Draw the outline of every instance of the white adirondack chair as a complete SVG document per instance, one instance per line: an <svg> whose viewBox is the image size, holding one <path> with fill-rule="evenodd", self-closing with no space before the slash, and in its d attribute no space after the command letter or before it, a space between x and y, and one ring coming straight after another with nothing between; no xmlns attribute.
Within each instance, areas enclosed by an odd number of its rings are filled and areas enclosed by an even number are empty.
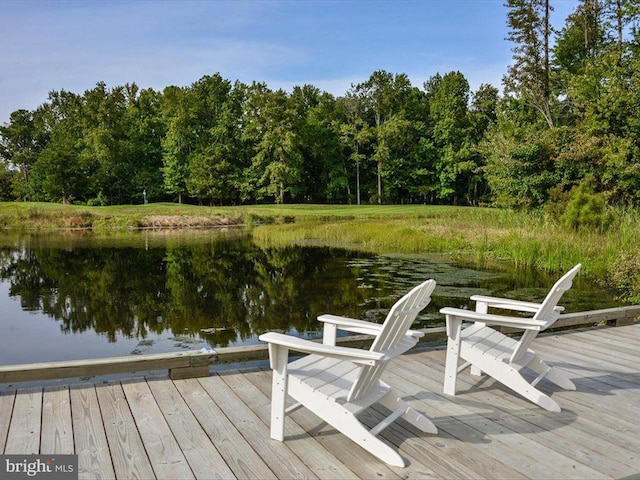
<svg viewBox="0 0 640 480"><path fill-rule="evenodd" d="M393 306L383 324L379 324L332 315L323 315L318 318L324 325L322 344L282 334L271 332L261 335L259 339L269 343L270 366L273 370L271 425L271 438L284 441L284 421L285 415L303 406L374 455L392 466L405 467L405 461L395 450L376 436L398 418L402 417L425 432L437 434L437 428L429 419L408 405L380 377L388 362L413 347L424 332L409 330L419 312L427 306L435 286L435 280L428 280L410 291ZM336 334L338 329L376 336L369 350L336 346ZM376 403L386 406L392 413L372 429L368 429L358 419L356 415ZM310 354L290 363L288 359L289 350ZM297 403L286 409L287 395L293 398Z"/></svg>
<svg viewBox="0 0 640 480"><path fill-rule="evenodd" d="M457 374L470 365L472 375L480 375L484 372L529 400L550 411L560 412L560 407L555 401L535 387L542 378L546 378L564 389L575 390L575 385L563 372L546 364L536 353L529 348L539 332L548 328L556 321L564 307L556 306L564 292L571 288L573 278L582 267L578 264L557 281L542 303L535 303L477 295L470 298L476 302L476 312L454 308L444 308L440 310L446 317L446 327L448 338L444 384L444 394L455 395ZM487 313L489 308L495 308L532 313L532 318L515 317L491 314ZM512 327L524 329L524 333L517 339L504 335L488 325ZM531 383L522 375L521 370L526 367L539 374ZM462 328L462 321L475 322L466 328ZM460 357L465 362L458 367Z"/></svg>

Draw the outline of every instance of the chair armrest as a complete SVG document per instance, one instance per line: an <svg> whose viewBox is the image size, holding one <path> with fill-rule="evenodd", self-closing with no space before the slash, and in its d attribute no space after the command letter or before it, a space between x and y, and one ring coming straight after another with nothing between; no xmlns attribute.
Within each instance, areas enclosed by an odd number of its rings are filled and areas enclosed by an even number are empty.
<svg viewBox="0 0 640 480"><path fill-rule="evenodd" d="M495 308L519 311L532 313L536 313L542 305L541 303L530 302L504 298L479 295L474 295L469 298L478 303L486 303L488 308ZM554 309L559 312L563 311L565 307L557 306Z"/></svg>
<svg viewBox="0 0 640 480"><path fill-rule="evenodd" d="M367 365L374 365L385 358L385 354L371 351L354 348L337 346L324 344L287 335L273 332L269 332L259 336L259 339L270 344L276 345L302 353L314 354L351 361L355 363Z"/></svg>
<svg viewBox="0 0 640 480"><path fill-rule="evenodd" d="M495 308L534 313L540 309L541 305L540 303L528 302L505 298L494 297L479 295L474 295L469 298L478 303L486 303L489 308Z"/></svg>
<svg viewBox="0 0 640 480"><path fill-rule="evenodd" d="M418 330L409 330L408 329L407 334L417 339L422 338L426 333L426 332Z"/></svg>
<svg viewBox="0 0 640 480"><path fill-rule="evenodd" d="M378 335L382 328L382 325L366 321L360 320L328 314L324 314L318 317L318 320L325 323L334 325L339 329L363 334Z"/></svg>
<svg viewBox="0 0 640 480"><path fill-rule="evenodd" d="M531 330L543 330L548 322L527 318L522 318L505 316L481 313L473 311L447 307L440 310L441 313L447 316L447 321L449 321L449 316L455 317L459 319L475 322L480 322L492 325L504 326L516 328L521 328Z"/></svg>
<svg viewBox="0 0 640 480"><path fill-rule="evenodd" d="M382 325L371 322L328 314L324 314L318 317L318 320L326 323L334 325L339 329L352 332L377 336L382 329ZM407 334L416 338L420 338L424 336L425 332L417 330L408 330Z"/></svg>

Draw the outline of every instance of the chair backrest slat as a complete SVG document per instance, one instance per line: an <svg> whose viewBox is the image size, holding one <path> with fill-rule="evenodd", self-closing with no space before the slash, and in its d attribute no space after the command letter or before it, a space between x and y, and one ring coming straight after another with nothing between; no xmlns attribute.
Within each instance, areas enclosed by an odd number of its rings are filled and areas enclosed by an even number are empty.
<svg viewBox="0 0 640 480"><path fill-rule="evenodd" d="M581 268L581 264L577 264L555 283L542 303L540 308L533 318L537 320L544 320L547 324L543 329L548 327L557 320L559 313L555 309L564 293L571 288L573 279Z"/></svg>
<svg viewBox="0 0 640 480"><path fill-rule="evenodd" d="M540 308L535 314L533 318L537 320L543 320L545 323L541 330L548 328L559 318L559 311L555 310L558 303L565 292L571 288L573 280L576 275L581 268L581 264L577 264L555 283L542 303ZM537 335L538 331L527 330L522 336L518 345L512 354L509 361L516 364L524 355Z"/></svg>
<svg viewBox="0 0 640 480"><path fill-rule="evenodd" d="M380 332L369 349L376 352L386 353L394 349L406 336L417 316L430 302L430 298L436 284L435 280L428 280L414 288L393 305L387 316ZM349 393L347 401L354 401L368 394L382 373L385 366L384 362L375 366L363 366Z"/></svg>

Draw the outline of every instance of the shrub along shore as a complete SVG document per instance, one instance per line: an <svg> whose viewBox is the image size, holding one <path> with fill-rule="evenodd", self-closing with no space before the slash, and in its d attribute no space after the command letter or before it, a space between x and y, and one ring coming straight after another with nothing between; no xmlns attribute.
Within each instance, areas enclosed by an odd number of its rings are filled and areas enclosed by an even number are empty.
<svg viewBox="0 0 640 480"><path fill-rule="evenodd" d="M416 205L256 205L233 207L206 207L171 203L104 207L93 207L40 203L0 202L0 224L7 230L41 231L67 229L90 229L101 233L144 228L206 228L226 226L242 226L250 228L254 240L265 246L282 246L301 242L389 253L442 253L481 262L506 262L520 268L535 268L555 272L564 271L579 262L583 264L583 274L601 280L604 286L618 290L624 300L640 302L640 215L634 211L617 212L606 229L581 228L576 229L561 225L556 219L542 212L524 212L490 208Z"/></svg>

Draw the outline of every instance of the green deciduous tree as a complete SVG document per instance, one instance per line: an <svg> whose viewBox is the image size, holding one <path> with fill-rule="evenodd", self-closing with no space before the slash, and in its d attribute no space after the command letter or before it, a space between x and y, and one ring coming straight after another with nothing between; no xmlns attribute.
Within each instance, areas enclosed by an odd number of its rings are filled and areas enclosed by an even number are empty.
<svg viewBox="0 0 640 480"><path fill-rule="evenodd" d="M187 191L186 183L189 173L188 169L189 163L188 158L194 147L193 140L194 133L191 128L190 99L186 89L172 86L164 89L162 99L162 107L163 117L166 133L162 141L163 157L163 167L162 167L164 191L172 195L176 195L179 203L183 202L183 198Z"/></svg>
<svg viewBox="0 0 640 480"><path fill-rule="evenodd" d="M361 166L367 159L367 154L371 149L371 143L374 138L374 131L367 122L364 116L363 100L361 95L354 91L349 91L340 101L344 112L343 120L338 123L337 127L339 131L340 140L347 152L349 162L346 170L347 182L346 186L349 196L351 196L351 191L348 172L354 165L355 169L355 188L356 204L361 205Z"/></svg>
<svg viewBox="0 0 640 480"><path fill-rule="evenodd" d="M244 164L240 141L240 129L244 89L241 84L232 85L230 81L224 79L218 74L203 77L189 88L190 103L193 107L190 116L190 129L193 134L193 145L188 157L188 171L186 182L188 193L201 201L205 200L211 203L232 203L240 199L240 176Z"/></svg>
<svg viewBox="0 0 640 480"><path fill-rule="evenodd" d="M42 114L49 140L34 165L31 184L34 195L39 200L68 202L86 198L91 190L91 185L96 168L96 164L89 157L81 155L84 142L83 118L84 106L83 97L63 90L58 92L50 92L49 97L49 102L42 107Z"/></svg>
<svg viewBox="0 0 640 480"><path fill-rule="evenodd" d="M81 149L79 153L84 162L96 165L96 169L93 186L98 196L107 199L109 204L118 204L125 203L129 199L132 192L131 180L134 176L130 154L130 143L127 137L127 98L124 87L108 88L104 82L99 82L94 88L85 92L83 98L82 128L83 132ZM137 93L137 88L134 84L133 88Z"/></svg>
<svg viewBox="0 0 640 480"><path fill-rule="evenodd" d="M165 196L163 187L162 166L163 153L162 148L162 141L166 134L165 125L162 120L161 105L161 94L151 88L135 92L129 90L128 95L126 117L127 158L131 165L132 177L130 183L130 193L127 201L138 203L142 201L145 194L147 198L153 201L163 199Z"/></svg>
<svg viewBox="0 0 640 480"><path fill-rule="evenodd" d="M300 187L303 157L300 148L298 134L294 127L296 123L296 112L290 106L288 95L283 90L271 91L264 85L255 83L248 89L247 102L249 108L245 108L244 125L244 138L248 143L251 150L251 166L246 170L249 179L255 186L255 193L257 200L268 196L273 197L276 202L284 203L286 192L295 197Z"/></svg>
<svg viewBox="0 0 640 480"><path fill-rule="evenodd" d="M341 201L345 199L345 188L348 184L348 179L344 167L345 158L341 147L339 134L335 127L337 116L335 99L330 93L322 92L312 85L294 86L288 101L289 107L294 113L294 118L292 127L298 138L299 149L302 159L300 178L300 183L295 200L310 202Z"/></svg>
<svg viewBox="0 0 640 480"><path fill-rule="evenodd" d="M470 92L468 81L461 72L450 72L441 77L433 76L425 85L429 102L433 146L435 147L433 165L437 178L435 186L437 198L455 203L477 203L479 169L482 163L479 151L474 146L478 140L477 136L481 134L491 120L491 106L485 99L485 111L477 110L472 113L469 108ZM490 98L492 93L485 88L480 93ZM474 123L470 122L473 117Z"/></svg>
<svg viewBox="0 0 640 480"><path fill-rule="evenodd" d="M19 172L19 175L15 176L13 188L17 197L25 200L29 200L30 173L40 154L47 142L47 136L42 123L41 113L21 109L11 113L9 124L0 127L0 157Z"/></svg>
<svg viewBox="0 0 640 480"><path fill-rule="evenodd" d="M383 203L383 196L382 179L384 166L389 161L391 154L388 143L388 132L383 132L384 125L394 114L399 112L411 88L410 82L406 74L392 74L383 70L378 70L373 73L368 80L353 87L353 93L362 97L365 108L365 112L373 118L376 136L373 158L377 165L377 203Z"/></svg>

